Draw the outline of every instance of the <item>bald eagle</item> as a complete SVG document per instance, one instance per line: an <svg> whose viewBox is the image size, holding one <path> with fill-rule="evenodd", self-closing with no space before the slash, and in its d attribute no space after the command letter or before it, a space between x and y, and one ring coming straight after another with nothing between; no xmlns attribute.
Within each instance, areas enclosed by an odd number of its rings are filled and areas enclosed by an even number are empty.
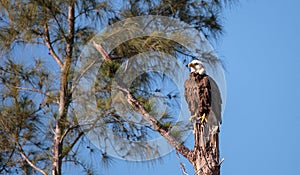
<svg viewBox="0 0 300 175"><path fill-rule="evenodd" d="M184 93L189 109L191 113L191 117L190 120L195 120L210 126L218 126L222 123L221 116L221 108L222 102L220 92L218 87L215 81L211 77L206 74L206 70L203 63L198 60L194 60L187 65L192 69L189 75L189 78L185 81L184 86L185 91Z"/></svg>
<svg viewBox="0 0 300 175"><path fill-rule="evenodd" d="M219 171L219 127L221 123L221 106L222 102L220 92L218 87L215 81L211 77L206 74L206 70L203 63L198 60L194 60L187 65L191 68L191 72L188 78L184 83L185 95L184 93L191 115L191 119L193 124L194 144L194 148L192 153L193 165L197 170L197 174L220 174Z"/></svg>

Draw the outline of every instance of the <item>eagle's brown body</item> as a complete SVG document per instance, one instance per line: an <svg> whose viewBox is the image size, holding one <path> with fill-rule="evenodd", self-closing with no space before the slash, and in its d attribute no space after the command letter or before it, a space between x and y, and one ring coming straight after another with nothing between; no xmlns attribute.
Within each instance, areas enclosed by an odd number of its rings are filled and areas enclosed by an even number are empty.
<svg viewBox="0 0 300 175"><path fill-rule="evenodd" d="M184 84L185 92L185 97L188 104L189 109L191 113L191 116L196 116L196 118L199 118L205 114L206 118L207 118L208 122L213 122L208 124L213 124L217 125L221 123L221 105L222 103L220 93L218 88L217 85L213 79L206 74L200 74L193 72L191 72L188 79L186 80ZM215 115L210 115L213 113Z"/></svg>

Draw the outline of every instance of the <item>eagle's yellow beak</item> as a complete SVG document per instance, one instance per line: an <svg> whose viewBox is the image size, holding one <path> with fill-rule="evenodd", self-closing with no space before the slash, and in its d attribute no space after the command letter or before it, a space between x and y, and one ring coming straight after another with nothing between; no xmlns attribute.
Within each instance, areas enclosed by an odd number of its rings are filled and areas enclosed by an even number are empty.
<svg viewBox="0 0 300 175"><path fill-rule="evenodd" d="M189 67L194 67L194 64L193 63L189 63L188 66Z"/></svg>

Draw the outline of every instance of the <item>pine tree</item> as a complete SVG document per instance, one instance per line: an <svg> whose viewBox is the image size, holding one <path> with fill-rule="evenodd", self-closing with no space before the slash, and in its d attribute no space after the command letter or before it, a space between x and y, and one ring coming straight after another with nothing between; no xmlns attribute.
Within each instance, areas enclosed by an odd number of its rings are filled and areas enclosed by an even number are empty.
<svg viewBox="0 0 300 175"><path fill-rule="evenodd" d="M176 18L187 23L197 30L202 32L208 38L217 39L222 33L222 29L220 13L229 2L216 0L208 1L148 1L132 0L115 3L109 1L87 0L59 0L55 1L47 0L0 0L1 13L0 20L0 45L1 55L0 78L1 82L0 129L0 173L11 173L22 172L26 174L36 173L58 175L63 173L62 167L65 162L81 166L89 174L93 173L92 168L80 157L79 152L86 148L92 153L93 149L83 134L89 130L83 130L80 126L72 105L73 101L73 93L76 86L76 72L75 68L83 48L95 35L99 30L112 23L131 17L145 15L161 15ZM124 129L124 121L121 121L118 113L110 108L110 99L103 96L109 96L110 82L120 65L130 57L151 50L164 52L173 55L181 54L191 58L191 54L175 42L160 38L148 36L127 41L108 53L95 45L102 56L108 60L99 71L97 76L100 81L105 81L106 87L94 85L99 92L97 99L97 108L102 112L101 119L105 118L110 128L112 123L118 134L131 139L142 139L146 137L145 128L134 125ZM127 96L128 100L150 125L154 130L158 132L186 158L189 154L188 149L167 132L171 124L167 121L163 123L157 120L151 115L152 105L147 99L148 93L140 93L136 87L147 87L147 76L151 81L150 75L146 75L139 81L135 81L136 85L130 89L121 89ZM22 55L22 49L33 48L35 55ZM102 160L107 161L106 151L101 150ZM141 133L138 137L134 131Z"/></svg>

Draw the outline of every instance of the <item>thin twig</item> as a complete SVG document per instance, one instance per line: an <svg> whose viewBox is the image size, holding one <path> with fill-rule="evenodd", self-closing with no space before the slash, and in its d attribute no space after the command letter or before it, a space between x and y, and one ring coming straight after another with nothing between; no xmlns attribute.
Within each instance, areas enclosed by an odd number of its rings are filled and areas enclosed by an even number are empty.
<svg viewBox="0 0 300 175"><path fill-rule="evenodd" d="M29 91L38 93L42 95L45 95L47 97L52 98L52 96L48 94L47 93L35 88L29 88L17 86L7 85L10 87L12 87L18 89L20 92L20 90L25 91ZM52 101L57 104L58 104L60 103L56 100Z"/></svg>
<svg viewBox="0 0 300 175"><path fill-rule="evenodd" d="M1 170L0 168L0 173L3 171L7 171L5 167L6 167L7 164L11 159L15 151L15 149L13 149L8 159L7 159L6 163L3 164Z"/></svg>
<svg viewBox="0 0 300 175"><path fill-rule="evenodd" d="M73 141L70 145L69 148L71 151L73 148L81 137L82 137L84 133L82 130ZM61 156L63 157L62 158L66 156L66 154L65 154Z"/></svg>
<svg viewBox="0 0 300 175"><path fill-rule="evenodd" d="M221 165L225 159L226 158L222 158L218 165L221 166Z"/></svg>
<svg viewBox="0 0 300 175"><path fill-rule="evenodd" d="M38 89L34 88L29 88L17 86L11 86L19 90L27 91L36 92L42 95L49 96L49 95L42 91Z"/></svg>
<svg viewBox="0 0 300 175"><path fill-rule="evenodd" d="M85 68L79 75L79 76L76 77L70 91L71 95L72 94L78 84L80 80L83 76L96 62L95 60L93 61L92 62L92 63Z"/></svg>
<svg viewBox="0 0 300 175"><path fill-rule="evenodd" d="M177 150L176 153L176 154L179 160L181 169L183 174L186 175L188 175L188 173L186 173L185 167L180 158L180 156Z"/></svg>
<svg viewBox="0 0 300 175"><path fill-rule="evenodd" d="M76 126L71 126L67 129L66 130L62 135L61 138L60 142L64 142L63 141L66 136L72 129L79 128L79 125L74 125Z"/></svg>
<svg viewBox="0 0 300 175"><path fill-rule="evenodd" d="M30 166L44 175L47 175L47 173L43 171L43 170L38 167L32 162L31 161L26 155L24 152L24 151L21 146L17 141L16 143L19 149L21 155Z"/></svg>
<svg viewBox="0 0 300 175"><path fill-rule="evenodd" d="M63 63L62 62L54 50L51 43L50 39L50 35L47 23L46 22L44 26L45 34L43 37L45 43L49 50L49 52L55 61L56 61L60 68L64 67L63 66Z"/></svg>

